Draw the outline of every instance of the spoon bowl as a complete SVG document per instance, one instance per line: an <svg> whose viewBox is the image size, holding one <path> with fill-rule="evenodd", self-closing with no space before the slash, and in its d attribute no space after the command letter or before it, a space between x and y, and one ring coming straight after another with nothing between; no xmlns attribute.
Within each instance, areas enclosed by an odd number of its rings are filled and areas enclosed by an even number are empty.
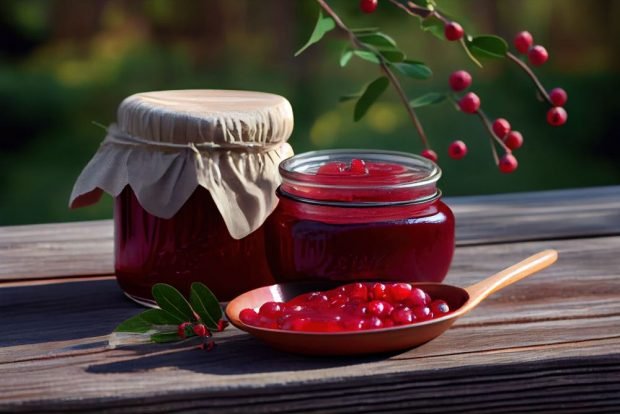
<svg viewBox="0 0 620 414"><path fill-rule="evenodd" d="M453 311L444 316L421 322L387 328L357 331L329 332L307 332L262 328L244 324L239 318L239 313L246 308L258 309L263 303L270 301L285 302L301 294L319 290L331 289L343 284L335 282L310 282L277 284L256 289L245 293L230 301L226 309L226 314L230 322L238 328L251 334L274 348L289 352L311 355L355 355L395 351L412 348L428 342L448 330L457 319L473 309L490 294L549 266L557 260L557 252L553 250L545 250L526 259L484 280L466 288L436 283L412 283L413 287L418 287L429 293L431 297L445 300Z"/></svg>

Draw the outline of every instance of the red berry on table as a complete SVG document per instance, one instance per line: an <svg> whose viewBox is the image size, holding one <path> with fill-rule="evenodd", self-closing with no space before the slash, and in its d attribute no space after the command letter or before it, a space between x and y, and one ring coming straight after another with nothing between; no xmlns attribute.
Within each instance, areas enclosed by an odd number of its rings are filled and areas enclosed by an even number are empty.
<svg viewBox="0 0 620 414"><path fill-rule="evenodd" d="M438 158L436 152L430 149L426 149L421 152L421 154L422 156L434 162L437 162Z"/></svg>
<svg viewBox="0 0 620 414"><path fill-rule="evenodd" d="M514 172L517 168L518 166L518 162L517 160L512 154L508 153L501 157L499 161L498 167L502 173L510 173Z"/></svg>
<svg viewBox="0 0 620 414"><path fill-rule="evenodd" d="M464 35L464 31L462 27L459 23L455 22L449 22L444 27L444 34L447 40L452 41L456 41L461 39Z"/></svg>
<svg viewBox="0 0 620 414"><path fill-rule="evenodd" d="M467 153L467 148L466 144L462 141L458 140L451 143L448 149L448 153L451 158L457 160L459 160L463 158Z"/></svg>
<svg viewBox="0 0 620 414"><path fill-rule="evenodd" d="M553 88L549 93L549 97L554 106L558 107L562 106L566 103L568 98L567 94L565 90L561 88Z"/></svg>
<svg viewBox="0 0 620 414"><path fill-rule="evenodd" d="M511 129L511 125L510 124L506 119L502 118L497 118L493 123L492 127L493 131L497 137L502 138L503 138L509 133Z"/></svg>
<svg viewBox="0 0 620 414"><path fill-rule="evenodd" d="M552 107L547 113L547 121L550 125L555 126L560 126L566 123L568 115L564 108L560 107Z"/></svg>
<svg viewBox="0 0 620 414"><path fill-rule="evenodd" d="M360 1L359 5L362 12L367 13L373 13L376 9L378 5L378 0L360 0Z"/></svg>
<svg viewBox="0 0 620 414"><path fill-rule="evenodd" d="M514 45L518 52L524 54L528 52L533 43L533 37L530 33L526 31L522 31L517 34L514 39Z"/></svg>
<svg viewBox="0 0 620 414"><path fill-rule="evenodd" d="M408 283L395 283L391 285L390 284L388 292L392 300L396 302L400 302L408 298L412 291L412 286Z"/></svg>
<svg viewBox="0 0 620 414"><path fill-rule="evenodd" d="M209 332L205 326L206 325L200 324L196 324L193 326L193 330L196 335L200 337L204 337L209 335Z"/></svg>
<svg viewBox="0 0 620 414"><path fill-rule="evenodd" d="M519 148L523 145L523 138L521 133L517 131L512 131L508 133L508 135L504 138L504 142L506 146L512 150L515 150Z"/></svg>
<svg viewBox="0 0 620 414"><path fill-rule="evenodd" d="M451 89L458 92L467 89L471 85L472 81L472 77L467 71L463 70L459 70L452 73L449 78L449 82Z"/></svg>
<svg viewBox="0 0 620 414"><path fill-rule="evenodd" d="M536 45L529 50L528 55L529 60L532 65L536 66L540 66L544 64L548 59L548 53L546 49L542 46Z"/></svg>
<svg viewBox="0 0 620 414"><path fill-rule="evenodd" d="M460 99L458 103L461 110L466 113L476 113L480 106L480 99L475 93L469 92Z"/></svg>
<svg viewBox="0 0 620 414"><path fill-rule="evenodd" d="M183 322L185 323L181 323L178 327L177 333L180 338L186 338L186 328L192 324L189 322Z"/></svg>

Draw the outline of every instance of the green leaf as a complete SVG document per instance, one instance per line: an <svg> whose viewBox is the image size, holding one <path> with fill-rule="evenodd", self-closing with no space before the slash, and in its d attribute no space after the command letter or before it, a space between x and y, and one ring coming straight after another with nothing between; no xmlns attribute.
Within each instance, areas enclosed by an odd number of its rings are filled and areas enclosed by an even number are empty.
<svg viewBox="0 0 620 414"><path fill-rule="evenodd" d="M175 316L183 321L190 321L194 319L194 313L190 305L180 292L170 285L159 283L153 286L152 291L152 295L161 309Z"/></svg>
<svg viewBox="0 0 620 414"><path fill-rule="evenodd" d="M381 53L381 54L387 61L392 63L397 62L401 62L405 59L405 55L401 52L397 50L383 50L379 52Z"/></svg>
<svg viewBox="0 0 620 414"><path fill-rule="evenodd" d="M481 35L483 36L478 36L466 41L467 49L477 58L492 58L497 59L504 58L508 50L508 45L506 41L499 36L491 35Z"/></svg>
<svg viewBox="0 0 620 414"><path fill-rule="evenodd" d="M313 31L309 39L305 45L296 52L294 56L298 56L306 49L310 46L316 43L322 39L324 35L335 28L335 23L331 17L323 16L322 11L319 11L318 19Z"/></svg>
<svg viewBox="0 0 620 414"><path fill-rule="evenodd" d="M341 67L345 67L353 56L353 51L349 49L345 49L342 53L340 59L340 65Z"/></svg>
<svg viewBox="0 0 620 414"><path fill-rule="evenodd" d="M116 327L115 332L124 332L143 333L155 328L156 326L171 325L178 325L184 321L174 315L160 309L150 309L140 314L126 320Z"/></svg>
<svg viewBox="0 0 620 414"><path fill-rule="evenodd" d="M352 52L356 56L364 60L368 61L372 63L379 64L381 61L377 54L373 52L364 50L356 50ZM405 57L403 53L399 51L384 51L377 51L386 61L391 62L401 62Z"/></svg>
<svg viewBox="0 0 620 414"><path fill-rule="evenodd" d="M421 107L440 103L446 99L447 95L442 93L438 93L432 92L421 96L410 101L409 104L412 108L417 108Z"/></svg>
<svg viewBox="0 0 620 414"><path fill-rule="evenodd" d="M359 99L356 104L354 110L354 120L359 121L366 114L368 110L381 95L385 90L389 84L389 80L385 77L380 77L367 85L364 91Z"/></svg>
<svg viewBox="0 0 620 414"><path fill-rule="evenodd" d="M421 26L422 30L429 32L436 37L440 39L445 40L444 29L445 24L442 20L433 15L426 18L421 21Z"/></svg>
<svg viewBox="0 0 620 414"><path fill-rule="evenodd" d="M209 329L216 330L218 327L218 322L222 317L222 310L218 301L214 294L208 288L208 287L201 283L193 283L191 286L190 301L193 308L200 317L202 321Z"/></svg>
<svg viewBox="0 0 620 414"><path fill-rule="evenodd" d="M378 32L376 33L362 34L358 35L359 40L363 43L374 47L380 50L397 50L397 46L395 41L389 36L383 33Z"/></svg>
<svg viewBox="0 0 620 414"><path fill-rule="evenodd" d="M356 50L352 53L356 56L362 59L370 62L373 63L379 64L380 60L378 56L374 53L369 51L361 50Z"/></svg>
<svg viewBox="0 0 620 414"><path fill-rule="evenodd" d="M176 331L174 332L170 331L168 332L161 332L155 333L150 336L150 339L154 342L158 343L162 343L175 342L180 340L183 339L179 337L177 332Z"/></svg>
<svg viewBox="0 0 620 414"><path fill-rule="evenodd" d="M374 33L378 32L380 28L376 27L369 27L367 28L358 28L350 29L354 34L359 35Z"/></svg>
<svg viewBox="0 0 620 414"><path fill-rule="evenodd" d="M409 60L403 60L405 61L394 63L391 65L404 75L417 79L429 79L432 75L432 70L422 62L413 61Z"/></svg>
<svg viewBox="0 0 620 414"><path fill-rule="evenodd" d="M357 94L351 94L342 96L339 98L339 102L346 102L352 100L357 99L362 95L359 93L355 93Z"/></svg>

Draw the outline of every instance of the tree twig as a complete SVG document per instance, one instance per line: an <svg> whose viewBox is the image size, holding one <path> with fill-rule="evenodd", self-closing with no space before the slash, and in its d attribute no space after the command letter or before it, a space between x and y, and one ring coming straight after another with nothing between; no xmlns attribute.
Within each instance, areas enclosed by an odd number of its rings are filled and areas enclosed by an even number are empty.
<svg viewBox="0 0 620 414"><path fill-rule="evenodd" d="M522 69L523 69L533 82L537 88L539 92L543 97L551 106L555 106L551 100L547 92L536 76L529 67L529 66L522 61L516 56L510 52L506 52L506 57L518 65Z"/></svg>

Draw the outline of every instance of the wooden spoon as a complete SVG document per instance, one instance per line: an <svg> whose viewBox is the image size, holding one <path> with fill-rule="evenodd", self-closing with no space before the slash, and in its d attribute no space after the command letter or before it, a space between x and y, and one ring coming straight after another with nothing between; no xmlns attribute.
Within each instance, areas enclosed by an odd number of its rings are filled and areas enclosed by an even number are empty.
<svg viewBox="0 0 620 414"><path fill-rule="evenodd" d="M413 283L414 287L419 287L429 293L431 297L445 300L453 311L445 316L422 322L382 329L339 332L303 332L261 328L247 325L240 321L239 314L243 308L258 308L264 303L270 301L287 301L298 295L312 291L330 289L338 285L331 283L321 282L277 284L256 289L245 293L230 301L226 309L226 314L230 322L238 328L247 332L275 348L289 352L313 355L353 355L395 351L411 348L427 342L442 334L460 317L473 309L484 299L492 293L535 273L553 264L557 259L558 253L554 250L544 250L484 280L464 289L450 285L434 283Z"/></svg>

